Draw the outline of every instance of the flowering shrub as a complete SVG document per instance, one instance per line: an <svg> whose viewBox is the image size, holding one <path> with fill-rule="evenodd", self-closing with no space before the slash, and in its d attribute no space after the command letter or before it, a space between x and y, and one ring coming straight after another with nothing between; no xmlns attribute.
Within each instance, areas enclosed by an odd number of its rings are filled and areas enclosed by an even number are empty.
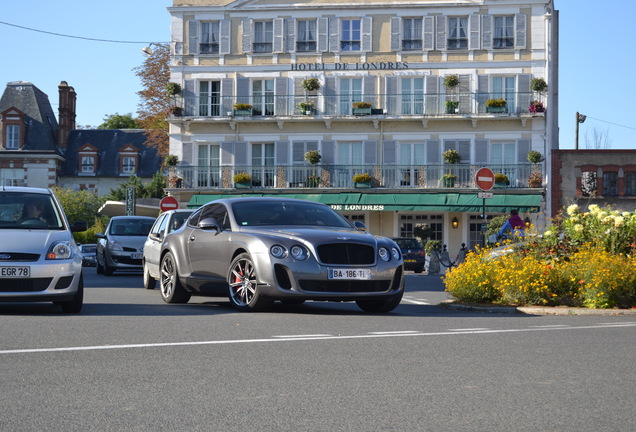
<svg viewBox="0 0 636 432"><path fill-rule="evenodd" d="M540 171L534 171L529 175L528 180L528 186L531 187L542 187L543 177Z"/></svg>
<svg viewBox="0 0 636 432"><path fill-rule="evenodd" d="M443 276L447 290L455 300L470 302L484 302L519 305L557 305L580 306L593 308L636 307L636 212L619 212L608 207L604 209L592 204L587 212L582 212L577 205L570 205L563 218L556 219L548 230L531 242L522 243L510 253L494 256L488 248L469 253L464 262Z"/></svg>
<svg viewBox="0 0 636 432"><path fill-rule="evenodd" d="M541 113L545 112L545 108L542 102L535 100L530 103L529 108L529 112L532 113Z"/></svg>
<svg viewBox="0 0 636 432"><path fill-rule="evenodd" d="M442 153L443 158L446 163L451 164L455 164L460 162L461 158L461 157L458 151L454 149L448 149Z"/></svg>

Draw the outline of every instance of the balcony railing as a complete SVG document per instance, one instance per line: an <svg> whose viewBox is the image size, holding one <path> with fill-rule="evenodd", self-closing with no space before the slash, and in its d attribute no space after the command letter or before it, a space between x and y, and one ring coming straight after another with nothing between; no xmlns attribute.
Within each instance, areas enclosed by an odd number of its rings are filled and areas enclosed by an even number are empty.
<svg viewBox="0 0 636 432"><path fill-rule="evenodd" d="M181 166L168 168L168 187L173 188L213 189L236 188L233 178L236 173L245 172L251 175L251 188L312 188L312 187L353 189L361 186L353 182L354 173L367 173L374 179L369 187L390 188L435 189L454 188L477 188L475 181L475 173L484 165L470 165L466 164L448 165L431 165L318 165L314 167L307 165L245 166ZM540 165L526 164L488 165L493 172L505 174L509 181L508 188L527 188L530 174L541 169Z"/></svg>
<svg viewBox="0 0 636 432"><path fill-rule="evenodd" d="M508 93L494 93L414 94L382 94L366 95L360 94L316 95L289 95L285 96L265 95L261 96L225 97L218 95L202 95L190 98L176 97L173 101L174 106L182 108L178 115L172 114L172 117L201 117L205 118L249 116L255 117L324 116L335 117L369 115L382 115L390 117L438 117L500 115L514 116L529 115L543 115L543 112L530 112L531 102L537 100L545 106L545 96L539 93L529 92ZM505 107L486 107L486 100L501 98L506 101ZM368 102L372 108L364 110L357 110L352 106L354 102ZM235 103L249 104L253 107L249 110L234 110ZM309 103L310 107L300 104Z"/></svg>

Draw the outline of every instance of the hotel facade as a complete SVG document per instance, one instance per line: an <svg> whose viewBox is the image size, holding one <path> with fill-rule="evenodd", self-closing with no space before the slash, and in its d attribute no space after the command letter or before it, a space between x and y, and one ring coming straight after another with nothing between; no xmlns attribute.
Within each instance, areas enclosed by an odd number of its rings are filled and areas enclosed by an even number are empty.
<svg viewBox="0 0 636 432"><path fill-rule="evenodd" d="M483 227L488 220L517 208L526 220L541 227L552 214L549 184L551 151L558 148L558 14L550 0L381 1L229 1L175 0L171 8L171 82L179 84L169 118L170 153L179 157L179 165L171 168L168 192L185 206L194 207L224 196L288 196L327 203L350 219L364 222L371 233L393 237L412 237L416 226L426 224L432 231L431 238L443 242L453 254L464 242L469 248L484 242ZM489 190L490 178L479 180L475 174L484 166L505 181ZM312 150L319 153L320 161L311 164L305 156ZM234 182L237 173L249 173L248 182ZM459 156L452 164L444 158L453 149ZM530 163L530 151L542 157Z"/></svg>

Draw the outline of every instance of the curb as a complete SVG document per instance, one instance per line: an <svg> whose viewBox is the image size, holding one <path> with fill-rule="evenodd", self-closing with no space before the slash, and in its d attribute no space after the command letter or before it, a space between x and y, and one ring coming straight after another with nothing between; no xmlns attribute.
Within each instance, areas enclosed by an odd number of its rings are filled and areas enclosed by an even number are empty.
<svg viewBox="0 0 636 432"><path fill-rule="evenodd" d="M456 310L471 311L487 313L510 314L541 315L569 315L592 316L636 316L636 308L628 309L594 309L582 308L560 307L525 306L523 307L505 306L492 306L474 305L455 303L453 300L440 303L439 306Z"/></svg>

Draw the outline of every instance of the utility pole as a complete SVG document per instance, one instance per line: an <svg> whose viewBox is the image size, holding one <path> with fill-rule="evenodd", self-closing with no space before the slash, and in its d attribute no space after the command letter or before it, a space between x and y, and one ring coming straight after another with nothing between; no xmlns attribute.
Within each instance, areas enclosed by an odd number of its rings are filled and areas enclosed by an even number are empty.
<svg viewBox="0 0 636 432"><path fill-rule="evenodd" d="M586 116L581 114L578 112L576 112L576 119L575 140L575 149L578 150L579 148L579 125L580 123L584 123L586 119Z"/></svg>

